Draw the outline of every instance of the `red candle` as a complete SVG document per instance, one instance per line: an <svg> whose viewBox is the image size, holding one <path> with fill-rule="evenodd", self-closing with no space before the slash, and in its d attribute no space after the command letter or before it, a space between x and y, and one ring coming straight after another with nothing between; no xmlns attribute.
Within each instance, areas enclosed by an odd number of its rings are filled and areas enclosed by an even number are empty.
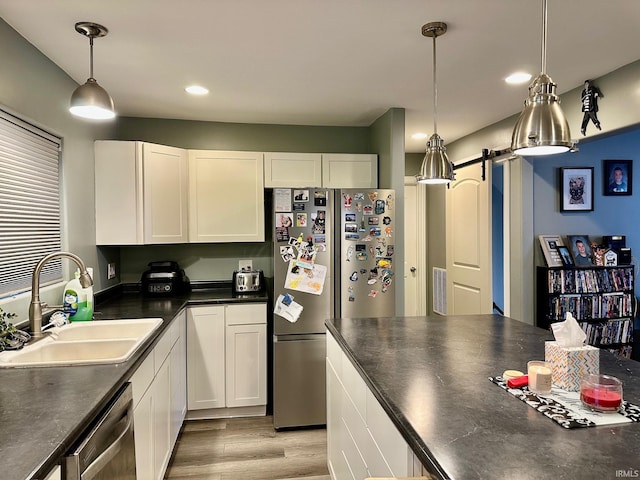
<svg viewBox="0 0 640 480"><path fill-rule="evenodd" d="M622 400L621 395L617 392L603 389L593 388L583 388L581 391L581 400L586 404L597 408L610 409L617 409L620 405Z"/></svg>

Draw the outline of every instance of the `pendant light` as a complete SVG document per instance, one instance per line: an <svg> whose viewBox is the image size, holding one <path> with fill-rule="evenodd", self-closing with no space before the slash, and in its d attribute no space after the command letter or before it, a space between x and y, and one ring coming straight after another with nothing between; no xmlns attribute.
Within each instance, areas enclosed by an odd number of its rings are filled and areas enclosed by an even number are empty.
<svg viewBox="0 0 640 480"><path fill-rule="evenodd" d="M418 182L431 184L448 183L454 179L453 170L453 166L447 157L446 150L443 139L437 134L437 94L436 71L436 38L444 34L447 30L447 24L442 22L431 22L422 26L422 35L433 38L433 101L434 123L434 133L429 139L427 143L426 153L421 166L420 171L416 178Z"/></svg>
<svg viewBox="0 0 640 480"><path fill-rule="evenodd" d="M525 102L525 106L515 126L512 136L511 148L514 153L521 155L546 155L566 152L573 146L569 126L560 106L560 100L556 92L556 85L546 73L547 14L547 0L543 0L542 62L541 72L534 80L529 87L529 95Z"/></svg>
<svg viewBox="0 0 640 480"><path fill-rule="evenodd" d="M84 118L91 119L111 119L115 117L114 105L112 99L106 90L99 85L93 76L93 42L94 38L102 37L107 35L108 29L101 25L90 22L79 22L75 24L75 30L90 39L90 76L84 85L79 86L73 93L71 98L69 111L74 115Z"/></svg>

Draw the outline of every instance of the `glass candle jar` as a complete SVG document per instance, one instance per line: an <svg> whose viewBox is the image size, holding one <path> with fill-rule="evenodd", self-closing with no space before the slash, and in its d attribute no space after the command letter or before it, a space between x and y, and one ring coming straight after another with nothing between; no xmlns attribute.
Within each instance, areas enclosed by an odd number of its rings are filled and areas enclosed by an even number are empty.
<svg viewBox="0 0 640 480"><path fill-rule="evenodd" d="M528 388L531 392L544 395L551 393L552 383L552 372L551 365L544 361L529 361L527 365L528 383Z"/></svg>
<svg viewBox="0 0 640 480"><path fill-rule="evenodd" d="M622 393L623 395L622 383L615 377L606 375L588 374L581 380L580 398L583 405L592 410L599 412L617 412L622 403Z"/></svg>

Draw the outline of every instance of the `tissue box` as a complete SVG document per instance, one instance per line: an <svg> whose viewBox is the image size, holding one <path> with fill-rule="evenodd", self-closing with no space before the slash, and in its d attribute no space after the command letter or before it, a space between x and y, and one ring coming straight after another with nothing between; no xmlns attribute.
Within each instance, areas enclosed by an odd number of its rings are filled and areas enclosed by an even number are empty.
<svg viewBox="0 0 640 480"><path fill-rule="evenodd" d="M589 374L599 374L599 349L595 347L587 345L580 347L559 347L555 341L547 341L545 344L545 361L550 363L552 368L552 379L554 386L558 387L567 391L579 391L582 377Z"/></svg>

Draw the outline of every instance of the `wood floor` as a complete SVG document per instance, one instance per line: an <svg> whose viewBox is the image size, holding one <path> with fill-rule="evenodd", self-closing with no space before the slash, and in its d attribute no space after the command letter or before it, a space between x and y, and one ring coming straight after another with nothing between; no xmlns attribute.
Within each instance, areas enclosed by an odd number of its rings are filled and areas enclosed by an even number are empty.
<svg viewBox="0 0 640 480"><path fill-rule="evenodd" d="M165 479L176 480L182 479L195 480L299 480L331 480L327 468L326 443L326 429L310 429L276 432L273 427L271 416L233 419L186 421L176 445Z"/></svg>

